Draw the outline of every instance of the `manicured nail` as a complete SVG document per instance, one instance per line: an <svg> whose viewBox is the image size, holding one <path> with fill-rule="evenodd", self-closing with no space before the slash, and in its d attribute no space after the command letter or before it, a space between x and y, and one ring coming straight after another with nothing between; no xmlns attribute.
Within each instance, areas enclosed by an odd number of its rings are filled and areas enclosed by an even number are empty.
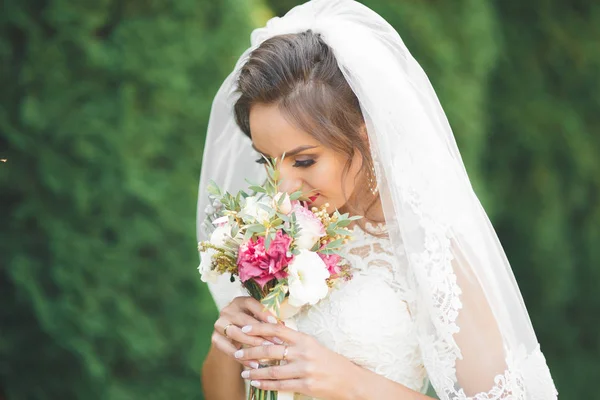
<svg viewBox="0 0 600 400"><path fill-rule="evenodd" d="M273 324L277 324L278 322L276 318L272 316L268 316L267 320L268 322Z"/></svg>
<svg viewBox="0 0 600 400"><path fill-rule="evenodd" d="M260 387L260 382L258 381L252 380L250 383L250 385L256 387Z"/></svg>
<svg viewBox="0 0 600 400"><path fill-rule="evenodd" d="M247 333L251 331L252 330L252 326L248 325L246 326L245 326L241 329L243 333Z"/></svg>
<svg viewBox="0 0 600 400"><path fill-rule="evenodd" d="M276 337L273 337L273 341L277 344L282 345L280 344L285 344L283 343L285 342L280 339Z"/></svg>
<svg viewBox="0 0 600 400"><path fill-rule="evenodd" d="M243 350L239 350L235 352L234 355L235 358L241 358L243 355Z"/></svg>
<svg viewBox="0 0 600 400"><path fill-rule="evenodd" d="M256 362L250 362L250 367L254 369L258 369L259 368L259 364Z"/></svg>
<svg viewBox="0 0 600 400"><path fill-rule="evenodd" d="M269 341L264 341L263 344L263 346L268 346L273 345L273 343Z"/></svg>
<svg viewBox="0 0 600 400"><path fill-rule="evenodd" d="M249 371L245 370L241 373L242 378L247 379L249 378Z"/></svg>

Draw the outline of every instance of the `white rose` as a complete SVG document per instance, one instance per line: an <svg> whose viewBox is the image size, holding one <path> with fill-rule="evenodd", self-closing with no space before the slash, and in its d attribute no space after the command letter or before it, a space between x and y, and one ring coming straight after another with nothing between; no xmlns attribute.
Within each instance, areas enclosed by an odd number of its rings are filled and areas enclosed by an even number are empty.
<svg viewBox="0 0 600 400"><path fill-rule="evenodd" d="M295 256L293 260L288 266L289 304L295 307L300 307L306 304L314 305L320 300L327 296L329 289L325 280L329 277L329 273L325 264L317 253L306 250L300 250L299 254Z"/></svg>
<svg viewBox="0 0 600 400"><path fill-rule="evenodd" d="M202 282L216 283L218 278L219 274L211 268L212 264L212 257L217 252L213 249L207 249L206 252L201 252L200 255L201 261L198 269L200 273Z"/></svg>
<svg viewBox="0 0 600 400"><path fill-rule="evenodd" d="M316 244L318 240L326 234L323 224L312 212L300 205L296 205L293 209L297 223L300 228L299 232L295 239L296 246L300 249L310 250Z"/></svg>
<svg viewBox="0 0 600 400"><path fill-rule="evenodd" d="M292 204L289 195L286 193L284 193L278 192L273 199L274 207L278 209L278 211L286 215L290 213L292 209ZM285 198L281 201L280 205L279 202L282 196Z"/></svg>
<svg viewBox="0 0 600 400"><path fill-rule="evenodd" d="M218 247L222 247L225 243L228 238L231 238L231 227L227 222L217 227L213 232L210 239L210 243Z"/></svg>
<svg viewBox="0 0 600 400"><path fill-rule="evenodd" d="M245 215L249 216L257 222L263 224L269 220L269 213L258 205L261 204L269 205L269 203L263 198L259 200L256 196L250 196L245 199L245 204L241 211ZM248 223L254 221L247 221L244 218L244 222Z"/></svg>

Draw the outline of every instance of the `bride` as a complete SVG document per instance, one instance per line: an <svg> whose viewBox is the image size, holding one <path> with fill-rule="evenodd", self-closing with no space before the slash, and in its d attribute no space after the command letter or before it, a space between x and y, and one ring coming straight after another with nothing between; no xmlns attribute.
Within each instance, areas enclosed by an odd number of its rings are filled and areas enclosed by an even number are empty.
<svg viewBox="0 0 600 400"><path fill-rule="evenodd" d="M245 187L245 177L255 181L265 175L260 156L286 157L280 167L284 191L300 189L313 192L312 203L365 216L354 228L354 240L344 249L355 275L314 306L304 308L292 318L297 330L280 323L241 290L240 284L226 278L208 286L220 310L202 375L206 399L244 399L245 383L262 388L296 393L295 399L425 399L429 383L441 399L556 399L557 393L509 265L495 233L470 184L448 121L426 76L395 31L385 20L362 4L349 0L311 0L252 33L252 45L240 58L232 74L224 82L213 103L202 167L198 220L204 222L207 195L203 191L210 179L231 192ZM279 366L257 369L259 359L286 360Z"/></svg>

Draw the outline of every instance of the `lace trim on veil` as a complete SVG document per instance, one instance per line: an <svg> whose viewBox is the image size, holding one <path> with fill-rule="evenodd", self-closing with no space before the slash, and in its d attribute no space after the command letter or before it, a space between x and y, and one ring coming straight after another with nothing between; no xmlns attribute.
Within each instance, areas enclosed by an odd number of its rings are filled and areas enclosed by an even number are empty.
<svg viewBox="0 0 600 400"><path fill-rule="evenodd" d="M452 233L449 227L440 222L441 218L436 218L422 212L421 203L415 191L405 191L407 203L418 218L424 235L424 250L419 253L407 254L412 266L408 272L408 280L412 288L417 288L416 275L426 275L419 282L428 284L425 293L430 293L430 298L414 298L411 308L417 310L426 304L434 327L434 332L421 332L421 350L430 380L441 399L464 400L498 400L502 399L521 400L543 400L556 398L557 393L544 357L538 345L536 349L528 353L523 345L519 349L518 354L507 353L507 369L494 378L494 386L489 391L480 393L470 397L466 395L463 389L458 389L455 364L457 359L462 359L461 351L454 338L454 334L461 330L456 321L462 306L461 297L462 291L457 282L457 277L453 269L452 262L454 258L451 248ZM428 329L426 324L417 324L422 328ZM424 291L415 290L418 294Z"/></svg>

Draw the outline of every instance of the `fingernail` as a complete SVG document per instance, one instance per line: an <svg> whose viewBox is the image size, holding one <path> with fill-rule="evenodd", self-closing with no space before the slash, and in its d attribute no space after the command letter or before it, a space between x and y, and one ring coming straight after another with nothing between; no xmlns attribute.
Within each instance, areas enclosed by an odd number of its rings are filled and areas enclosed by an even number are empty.
<svg viewBox="0 0 600 400"><path fill-rule="evenodd" d="M273 337L273 341L277 344L282 345L280 344L285 344L283 343L285 342L280 339L276 337Z"/></svg>
<svg viewBox="0 0 600 400"><path fill-rule="evenodd" d="M253 326L248 325L246 326L245 326L241 329L243 333L247 333L251 331L252 327Z"/></svg>
<svg viewBox="0 0 600 400"><path fill-rule="evenodd" d="M241 358L243 355L243 350L239 350L235 352L234 355L235 358Z"/></svg>
<svg viewBox="0 0 600 400"><path fill-rule="evenodd" d="M266 346L273 345L273 343L269 341L264 341L263 344L263 346Z"/></svg>
<svg viewBox="0 0 600 400"><path fill-rule="evenodd" d="M276 318L272 316L268 316L267 320L268 322L273 324L277 324L278 322Z"/></svg>
<svg viewBox="0 0 600 400"><path fill-rule="evenodd" d="M254 380L250 382L250 385L256 387L260 387L260 383L261 382L257 381Z"/></svg>
<svg viewBox="0 0 600 400"><path fill-rule="evenodd" d="M247 379L249 378L249 371L245 370L241 373L242 378Z"/></svg>
<svg viewBox="0 0 600 400"><path fill-rule="evenodd" d="M250 367L254 369L258 369L259 368L259 364L256 362L250 362Z"/></svg>

